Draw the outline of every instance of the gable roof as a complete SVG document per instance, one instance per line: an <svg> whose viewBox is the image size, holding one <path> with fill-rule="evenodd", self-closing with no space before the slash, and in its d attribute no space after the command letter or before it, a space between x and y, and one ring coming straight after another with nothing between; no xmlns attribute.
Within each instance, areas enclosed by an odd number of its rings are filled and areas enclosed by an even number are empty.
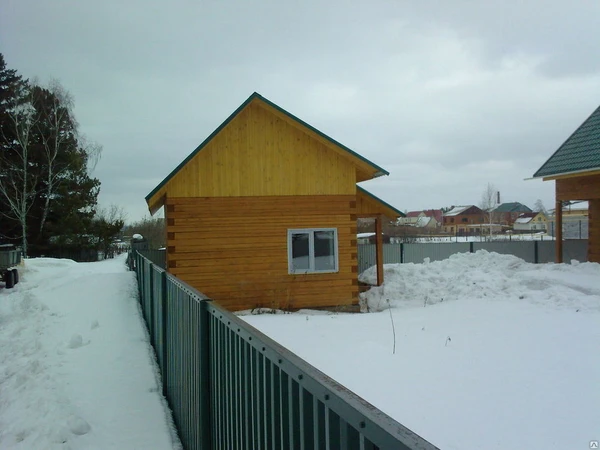
<svg viewBox="0 0 600 450"><path fill-rule="evenodd" d="M475 206L473 205L469 205L465 206L455 206L449 211L444 214L446 216L456 216L461 214L471 208Z"/></svg>
<svg viewBox="0 0 600 450"><path fill-rule="evenodd" d="M405 217L404 213L389 204L363 188L357 185L356 187L357 203L357 209L359 209L361 205L367 204L369 208L374 208L374 211L357 211L357 215L367 215L375 213L384 215L391 219L395 219L399 217Z"/></svg>
<svg viewBox="0 0 600 450"><path fill-rule="evenodd" d="M495 212L531 212L532 210L528 207L518 202L511 202L507 203L503 203L499 205L492 210Z"/></svg>
<svg viewBox="0 0 600 450"><path fill-rule="evenodd" d="M600 170L600 106L571 134L571 135L540 168L533 176L534 178L543 177L549 177L574 173Z"/></svg>
<svg viewBox="0 0 600 450"><path fill-rule="evenodd" d="M515 223L524 224L531 222L533 219L539 215L541 215L545 217L543 213L541 212L526 212L521 214L520 214L516 220L515 219Z"/></svg>
<svg viewBox="0 0 600 450"><path fill-rule="evenodd" d="M415 217L419 217L421 215L423 211L411 211L406 214L407 219L408 218Z"/></svg>
<svg viewBox="0 0 600 450"><path fill-rule="evenodd" d="M162 181L144 198L148 204L153 196L157 193L192 159L223 129L245 108L254 101L258 101L272 108L293 123L315 134L324 141L351 159L356 165L367 166L370 170L370 176L364 179L370 179L385 175L389 175L389 172L332 138L287 111L259 94L255 91L216 129Z"/></svg>
<svg viewBox="0 0 600 450"><path fill-rule="evenodd" d="M431 209L429 210L424 210L423 213L428 217L432 217L439 223L443 222L442 221L443 214L441 210L439 209Z"/></svg>

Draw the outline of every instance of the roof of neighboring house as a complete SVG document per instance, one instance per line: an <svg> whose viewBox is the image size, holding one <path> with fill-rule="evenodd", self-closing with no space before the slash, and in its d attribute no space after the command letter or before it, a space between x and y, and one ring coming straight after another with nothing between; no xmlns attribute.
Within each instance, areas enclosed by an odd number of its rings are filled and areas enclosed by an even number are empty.
<svg viewBox="0 0 600 450"><path fill-rule="evenodd" d="M426 227L432 219L433 218L429 217L423 216L425 217L419 217L415 225L417 227Z"/></svg>
<svg viewBox="0 0 600 450"><path fill-rule="evenodd" d="M363 233L357 233L357 238L359 239L364 238L368 238L376 235L376 233L374 232L365 232Z"/></svg>
<svg viewBox="0 0 600 450"><path fill-rule="evenodd" d="M530 222L535 217L541 213L539 212L526 212L528 213L523 213L519 215L519 216L515 221L515 223L525 224Z"/></svg>
<svg viewBox="0 0 600 450"><path fill-rule="evenodd" d="M508 203L503 203L499 205L495 208L494 209L495 212L532 212L532 210L528 207L518 202L512 202Z"/></svg>
<svg viewBox="0 0 600 450"><path fill-rule="evenodd" d="M424 210L423 213L428 217L432 217L439 223L443 222L442 221L443 214L441 210L439 209L431 209L429 210Z"/></svg>
<svg viewBox="0 0 600 450"><path fill-rule="evenodd" d="M247 106L254 101L262 102L290 119L294 122L316 134L335 148L340 150L349 157L357 164L362 164L366 163L370 168L371 172L371 178L375 178L384 175L389 175L389 172L350 149L287 111L259 94L255 92L245 101L215 130L163 180L144 198L149 202L156 193L163 187L191 160L222 130Z"/></svg>
<svg viewBox="0 0 600 450"><path fill-rule="evenodd" d="M441 210L438 210L430 209L428 210L411 211L406 214L406 218L417 217L423 215L430 218L433 217L437 222L441 222L442 220L442 216L443 214Z"/></svg>
<svg viewBox="0 0 600 450"><path fill-rule="evenodd" d="M587 201L577 201L567 204L563 204L563 211L585 211L589 209L589 202Z"/></svg>
<svg viewBox="0 0 600 450"><path fill-rule="evenodd" d="M473 207L475 205L469 205L465 206L455 206L449 211L444 214L444 216L456 216Z"/></svg>
<svg viewBox="0 0 600 450"><path fill-rule="evenodd" d="M571 135L541 167L532 177L547 177L576 172L582 172L600 169L600 106L571 134Z"/></svg>

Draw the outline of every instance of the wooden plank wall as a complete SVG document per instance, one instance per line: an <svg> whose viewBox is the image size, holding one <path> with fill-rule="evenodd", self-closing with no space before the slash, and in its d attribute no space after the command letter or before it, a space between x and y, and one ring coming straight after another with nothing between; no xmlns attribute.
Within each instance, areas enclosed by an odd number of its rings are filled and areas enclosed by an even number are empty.
<svg viewBox="0 0 600 450"><path fill-rule="evenodd" d="M600 263L600 199L589 200L589 215L588 244L588 261Z"/></svg>
<svg viewBox="0 0 600 450"><path fill-rule="evenodd" d="M556 199L561 201L570 200L577 200L600 199L600 175L595 175L591 176L581 176L565 178L556 180Z"/></svg>
<svg viewBox="0 0 600 450"><path fill-rule="evenodd" d="M243 110L194 157L161 189L148 202L153 206L166 192L171 197L227 197L250 196L316 195L354 195L356 188L356 167L349 158L341 155L300 129L277 117L257 103L252 103Z"/></svg>
<svg viewBox="0 0 600 450"><path fill-rule="evenodd" d="M167 262L169 271L229 309L236 310L264 307L291 309L325 307L358 304L356 229L356 199L354 195L333 196L300 196L167 198L165 211L168 237ZM290 275L288 269L287 230L291 228L338 228L339 273Z"/></svg>

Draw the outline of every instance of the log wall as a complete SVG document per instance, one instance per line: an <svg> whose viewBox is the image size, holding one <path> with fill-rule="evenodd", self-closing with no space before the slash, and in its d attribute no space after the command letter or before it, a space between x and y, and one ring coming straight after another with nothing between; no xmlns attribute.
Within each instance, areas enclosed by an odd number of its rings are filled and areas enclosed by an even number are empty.
<svg viewBox="0 0 600 450"><path fill-rule="evenodd" d="M237 310L265 307L292 309L325 307L358 304L356 229L356 195L317 196L300 196L167 198L165 211L168 237L167 260L168 271L185 281L230 310ZM287 231L293 228L337 228L339 268L338 273L288 275Z"/></svg>

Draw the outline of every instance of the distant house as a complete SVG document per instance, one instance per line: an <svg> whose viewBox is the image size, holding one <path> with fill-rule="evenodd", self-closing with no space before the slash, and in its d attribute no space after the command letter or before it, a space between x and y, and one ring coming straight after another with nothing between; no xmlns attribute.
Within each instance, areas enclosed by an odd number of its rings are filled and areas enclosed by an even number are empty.
<svg viewBox="0 0 600 450"><path fill-rule="evenodd" d="M456 206L444 214L443 219L443 230L445 233L458 234L479 234L482 230L478 226L470 227L470 225L481 225L484 221L484 213L480 208L474 205L468 205L466 206Z"/></svg>
<svg viewBox="0 0 600 450"><path fill-rule="evenodd" d="M414 226L419 228L434 229L440 227L442 223L442 210L423 210L421 211L411 211L406 214L406 217L399 218L397 222L400 225L405 225Z"/></svg>
<svg viewBox="0 0 600 450"><path fill-rule="evenodd" d="M547 226L548 220L546 216L543 212L527 212L519 215L515 221L514 220L513 229L515 231L524 232L547 231Z"/></svg>
<svg viewBox="0 0 600 450"><path fill-rule="evenodd" d="M161 182L145 198L151 214L163 207L166 224L167 244L167 271L181 279L230 310L238 310L262 307L294 309L354 305L358 303L357 218L373 217L380 236L383 215L395 221L402 213L356 184L387 174L385 170L255 92ZM381 237L376 245L378 284L383 280L383 249Z"/></svg>
<svg viewBox="0 0 600 450"><path fill-rule="evenodd" d="M503 203L499 205L493 209L493 221L501 225L511 227L515 221L522 213L530 213L533 211L528 207L518 202L511 202L509 203Z"/></svg>
<svg viewBox="0 0 600 450"><path fill-rule="evenodd" d="M419 219L422 215L422 211L410 211L408 212L407 212L405 217L400 217L397 221L398 225L415 225L418 221Z"/></svg>
<svg viewBox="0 0 600 450"><path fill-rule="evenodd" d="M588 261L600 262L600 106L599 106L574 132L542 166L534 175L534 178L543 178L543 180L555 180L556 204L555 212L556 224L556 262L562 262L563 256L562 250L563 230L563 202L575 200L584 200L589 202L588 257Z"/></svg>

